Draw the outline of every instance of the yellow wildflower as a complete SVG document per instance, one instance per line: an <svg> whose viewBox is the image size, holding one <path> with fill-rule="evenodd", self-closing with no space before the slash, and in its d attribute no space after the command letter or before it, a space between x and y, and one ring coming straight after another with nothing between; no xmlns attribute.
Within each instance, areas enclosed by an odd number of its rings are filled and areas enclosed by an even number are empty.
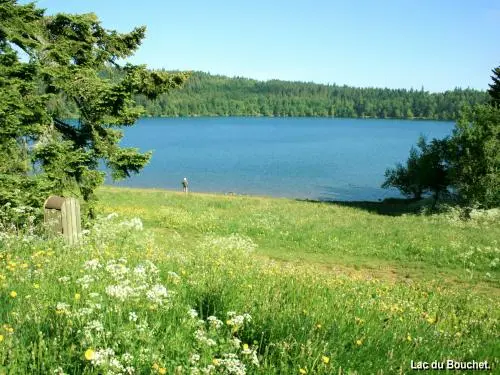
<svg viewBox="0 0 500 375"><path fill-rule="evenodd" d="M158 373L162 375L166 374L167 372L166 368L162 367L161 366L158 370Z"/></svg>
<svg viewBox="0 0 500 375"><path fill-rule="evenodd" d="M41 287L40 286L38 283L33 283L33 288L37 289Z"/></svg>
<svg viewBox="0 0 500 375"><path fill-rule="evenodd" d="M412 341L412 338L410 334L407 335L407 340L410 341Z"/></svg>
<svg viewBox="0 0 500 375"><path fill-rule="evenodd" d="M12 291L9 293L10 297L15 298L17 297L17 293L16 291Z"/></svg>
<svg viewBox="0 0 500 375"><path fill-rule="evenodd" d="M77 293L74 295L74 299L77 301L80 300L81 296L79 293Z"/></svg>
<svg viewBox="0 0 500 375"><path fill-rule="evenodd" d="M330 360L330 358L326 356L322 356L322 360L324 364L328 364Z"/></svg>
<svg viewBox="0 0 500 375"><path fill-rule="evenodd" d="M4 339L4 336L0 334L0 341L1 343Z"/></svg>
<svg viewBox="0 0 500 375"><path fill-rule="evenodd" d="M219 359L215 358L212 360L213 365L218 366L219 366L220 363Z"/></svg>
<svg viewBox="0 0 500 375"><path fill-rule="evenodd" d="M317 324L316 327L317 329L321 329L322 325L321 324Z"/></svg>
<svg viewBox="0 0 500 375"><path fill-rule="evenodd" d="M244 343L246 344L243 344L243 350L248 350L249 348L248 344Z"/></svg>
<svg viewBox="0 0 500 375"><path fill-rule="evenodd" d="M363 340L362 339L358 339L356 342L356 346L357 345L359 346L363 344Z"/></svg>
<svg viewBox="0 0 500 375"><path fill-rule="evenodd" d="M299 370L300 375L301 374L307 374L307 371L305 369L301 368Z"/></svg>
<svg viewBox="0 0 500 375"><path fill-rule="evenodd" d="M431 324L435 323L435 319L431 317L428 317L427 320L428 323Z"/></svg>
<svg viewBox="0 0 500 375"><path fill-rule="evenodd" d="M90 361L95 358L95 353L93 349L90 348L86 350L84 354L86 360Z"/></svg>

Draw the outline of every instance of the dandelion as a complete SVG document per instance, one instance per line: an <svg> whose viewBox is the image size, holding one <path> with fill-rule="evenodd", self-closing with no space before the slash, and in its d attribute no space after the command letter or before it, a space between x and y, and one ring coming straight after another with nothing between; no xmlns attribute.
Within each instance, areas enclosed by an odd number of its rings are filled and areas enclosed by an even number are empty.
<svg viewBox="0 0 500 375"><path fill-rule="evenodd" d="M363 340L362 339L358 339L357 341L356 339L356 344L357 346L361 346L363 344Z"/></svg>
<svg viewBox="0 0 500 375"><path fill-rule="evenodd" d="M75 293L74 297L75 301L79 301L81 297L82 296L78 293Z"/></svg>
<svg viewBox="0 0 500 375"><path fill-rule="evenodd" d="M162 367L161 366L158 370L158 373L162 375L166 374L167 372L166 368Z"/></svg>
<svg viewBox="0 0 500 375"><path fill-rule="evenodd" d="M11 291L9 294L11 298L16 298L17 296L17 292L15 291Z"/></svg>
<svg viewBox="0 0 500 375"><path fill-rule="evenodd" d="M330 360L330 358L326 356L322 356L322 361L324 364L328 364Z"/></svg>
<svg viewBox="0 0 500 375"><path fill-rule="evenodd" d="M90 361L94 359L95 357L95 353L93 349L90 348L86 350L84 354L86 360Z"/></svg>

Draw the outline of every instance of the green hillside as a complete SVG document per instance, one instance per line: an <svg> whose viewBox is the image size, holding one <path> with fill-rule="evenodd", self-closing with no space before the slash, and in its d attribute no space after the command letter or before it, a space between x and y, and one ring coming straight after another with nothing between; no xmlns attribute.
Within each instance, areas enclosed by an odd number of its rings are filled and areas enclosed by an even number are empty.
<svg viewBox="0 0 500 375"><path fill-rule="evenodd" d="M333 117L412 118L450 120L456 119L459 110L466 104L484 103L487 99L486 92L469 89L456 89L440 93L430 93L423 90L414 90L378 88L359 88L344 86L274 80L262 81L238 77L234 78L194 71L183 89L160 96L157 100L149 101L142 97L137 99L149 116L310 116Z"/></svg>

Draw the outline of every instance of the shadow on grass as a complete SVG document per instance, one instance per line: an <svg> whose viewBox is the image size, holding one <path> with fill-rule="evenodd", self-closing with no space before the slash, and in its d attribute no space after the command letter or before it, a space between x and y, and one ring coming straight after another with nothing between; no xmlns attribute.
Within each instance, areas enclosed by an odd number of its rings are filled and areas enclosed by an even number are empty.
<svg viewBox="0 0 500 375"><path fill-rule="evenodd" d="M361 209L375 214L390 216L400 216L404 214L417 214L421 213L422 208L429 205L429 200L425 199L421 200L390 198L378 202L368 201L347 201L325 200L296 199L300 201L318 204L330 204Z"/></svg>

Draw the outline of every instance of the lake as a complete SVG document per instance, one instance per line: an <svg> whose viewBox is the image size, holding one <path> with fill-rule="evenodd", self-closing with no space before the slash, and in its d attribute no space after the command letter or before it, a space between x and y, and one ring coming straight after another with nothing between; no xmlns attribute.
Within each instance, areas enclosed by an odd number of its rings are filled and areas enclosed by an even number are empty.
<svg viewBox="0 0 500 375"><path fill-rule="evenodd" d="M149 165L138 175L114 184L119 186L164 188L181 191L181 181L183 177L188 177L190 191L244 194L324 200L367 200L374 201L390 197L401 197L397 190L380 189L386 168L394 166L396 162L406 162L411 145L415 145L420 133L429 138L441 138L451 133L454 123L436 121L363 119L313 118L216 117L212 118L141 118L134 127L126 128L121 145L137 147L142 151L153 150L153 156Z"/></svg>

